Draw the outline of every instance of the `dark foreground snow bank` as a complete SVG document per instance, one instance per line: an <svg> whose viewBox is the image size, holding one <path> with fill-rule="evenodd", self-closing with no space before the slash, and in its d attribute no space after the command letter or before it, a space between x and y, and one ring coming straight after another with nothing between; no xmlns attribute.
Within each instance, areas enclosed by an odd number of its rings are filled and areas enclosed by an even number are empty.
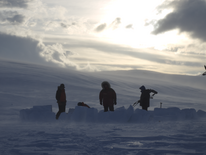
<svg viewBox="0 0 206 155"><path fill-rule="evenodd" d="M59 118L60 121L79 122L93 122L106 123L104 122L113 123L124 123L129 122L133 123L150 122L171 121L188 120L192 120L204 117L206 117L206 112L201 110L196 111L195 109L184 109L180 110L180 109L175 107L169 108L163 109L165 108L155 108L154 111L147 111L139 109L133 110L135 109L131 106L128 108L122 107L118 108L113 112L107 112L99 111L95 108L91 108L76 106L75 109L70 109L68 113L62 113ZM47 105L45 106L33 106L33 108L29 109L24 109L20 110L20 119L24 121L55 121L55 114L52 110L52 106L51 105Z"/></svg>

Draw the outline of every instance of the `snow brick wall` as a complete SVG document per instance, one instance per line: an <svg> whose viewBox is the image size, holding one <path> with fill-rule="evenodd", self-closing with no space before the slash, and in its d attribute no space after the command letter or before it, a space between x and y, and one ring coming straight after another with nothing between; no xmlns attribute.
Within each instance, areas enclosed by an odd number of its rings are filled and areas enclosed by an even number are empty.
<svg viewBox="0 0 206 155"><path fill-rule="evenodd" d="M108 112L98 111L97 109L78 106L76 106L75 109L70 109L68 113L62 113L59 118L60 121L76 122L97 123L137 123L150 122L173 121L179 121L199 119L199 118L206 117L206 112L201 110L196 111L195 109L184 109L180 110L180 109L176 107L166 108L155 108L154 111L147 111L140 109L136 109L136 110L131 106L130 106L126 109L124 106L116 109L115 110L114 112ZM51 105L48 105L44 106L33 106L33 108L29 109L24 109L20 110L20 119L23 121L39 121L37 122L46 121L55 121L55 114L52 110L52 106Z"/></svg>

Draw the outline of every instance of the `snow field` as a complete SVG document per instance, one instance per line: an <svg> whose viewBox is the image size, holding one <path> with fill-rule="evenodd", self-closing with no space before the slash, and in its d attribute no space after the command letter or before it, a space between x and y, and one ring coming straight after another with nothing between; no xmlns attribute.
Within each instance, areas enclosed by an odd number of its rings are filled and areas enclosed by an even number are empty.
<svg viewBox="0 0 206 155"><path fill-rule="evenodd" d="M1 125L0 132L2 133L0 136L1 139L0 144L0 154L9 155L56 155L60 154L65 155L97 155L106 155L104 154L113 155L179 155L205 155L206 150L205 146L206 144L205 121L190 121L164 122L154 123L156 122L134 124L134 123L125 124L119 123L110 124L98 123L100 124L88 123L68 123L60 121L53 123L36 123L34 122L20 123L9 125Z"/></svg>
<svg viewBox="0 0 206 155"><path fill-rule="evenodd" d="M206 108L205 98L206 90L206 86L205 77L199 76L173 75L138 70L130 71L97 72L93 73L79 72L69 69L54 68L30 64L25 64L17 62L0 61L0 106L1 110L0 117L0 155L102 155L206 155L206 118L205 114ZM117 104L114 112L103 113L103 107L99 105L98 95L101 88L101 82L106 80L109 81L112 87L117 92ZM134 109L129 106L139 99L140 94L139 88L142 84L159 92L150 103L149 111L142 111L138 105ZM56 87L62 83L66 85L67 105L66 113L61 113L59 120L55 120L55 114L58 110L57 104L55 98ZM93 108L76 107L78 102L84 102ZM161 101L163 104L163 109L158 108Z"/></svg>

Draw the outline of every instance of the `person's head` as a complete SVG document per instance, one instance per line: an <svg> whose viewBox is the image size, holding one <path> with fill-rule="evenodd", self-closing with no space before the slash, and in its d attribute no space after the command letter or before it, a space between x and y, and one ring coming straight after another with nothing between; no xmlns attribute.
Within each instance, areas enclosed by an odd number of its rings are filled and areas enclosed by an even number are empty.
<svg viewBox="0 0 206 155"><path fill-rule="evenodd" d="M63 85L62 83L59 87L60 89L64 89L65 87L64 83Z"/></svg>
<svg viewBox="0 0 206 155"><path fill-rule="evenodd" d="M83 105L83 102L77 102L79 103L76 105L81 106Z"/></svg>
<svg viewBox="0 0 206 155"><path fill-rule="evenodd" d="M142 92L147 89L145 87L144 85L139 88L141 91Z"/></svg>
<svg viewBox="0 0 206 155"><path fill-rule="evenodd" d="M111 87L109 82L105 81L103 81L101 85L103 89L109 89Z"/></svg>

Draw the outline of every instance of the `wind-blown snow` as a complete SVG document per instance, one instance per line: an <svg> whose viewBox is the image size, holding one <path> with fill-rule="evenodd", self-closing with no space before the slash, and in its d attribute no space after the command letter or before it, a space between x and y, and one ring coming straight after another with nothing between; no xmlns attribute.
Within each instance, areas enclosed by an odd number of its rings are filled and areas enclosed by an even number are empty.
<svg viewBox="0 0 206 155"><path fill-rule="evenodd" d="M56 155L60 154L64 155L85 154L102 155L106 154L131 155L169 155L173 154L184 155L205 155L206 151L206 105L205 101L206 87L206 77L200 76L172 75L139 70L127 71L99 72L89 73L76 71L67 69L53 68L42 66L0 60L0 106L1 110L0 117L0 154L5 155ZM117 92L117 104L114 112L102 112L103 108L99 103L98 96L101 89L101 81L109 81L112 87ZM131 105L139 99L140 94L139 87L144 84L148 88L154 89L159 92L151 101L151 105L148 111L143 111L138 104L134 109ZM58 109L55 97L57 86L62 83L66 85L67 104L66 113L61 114L59 120L55 120L55 115ZM84 102L92 108L76 106L78 102ZM159 102L163 103L161 109Z"/></svg>

